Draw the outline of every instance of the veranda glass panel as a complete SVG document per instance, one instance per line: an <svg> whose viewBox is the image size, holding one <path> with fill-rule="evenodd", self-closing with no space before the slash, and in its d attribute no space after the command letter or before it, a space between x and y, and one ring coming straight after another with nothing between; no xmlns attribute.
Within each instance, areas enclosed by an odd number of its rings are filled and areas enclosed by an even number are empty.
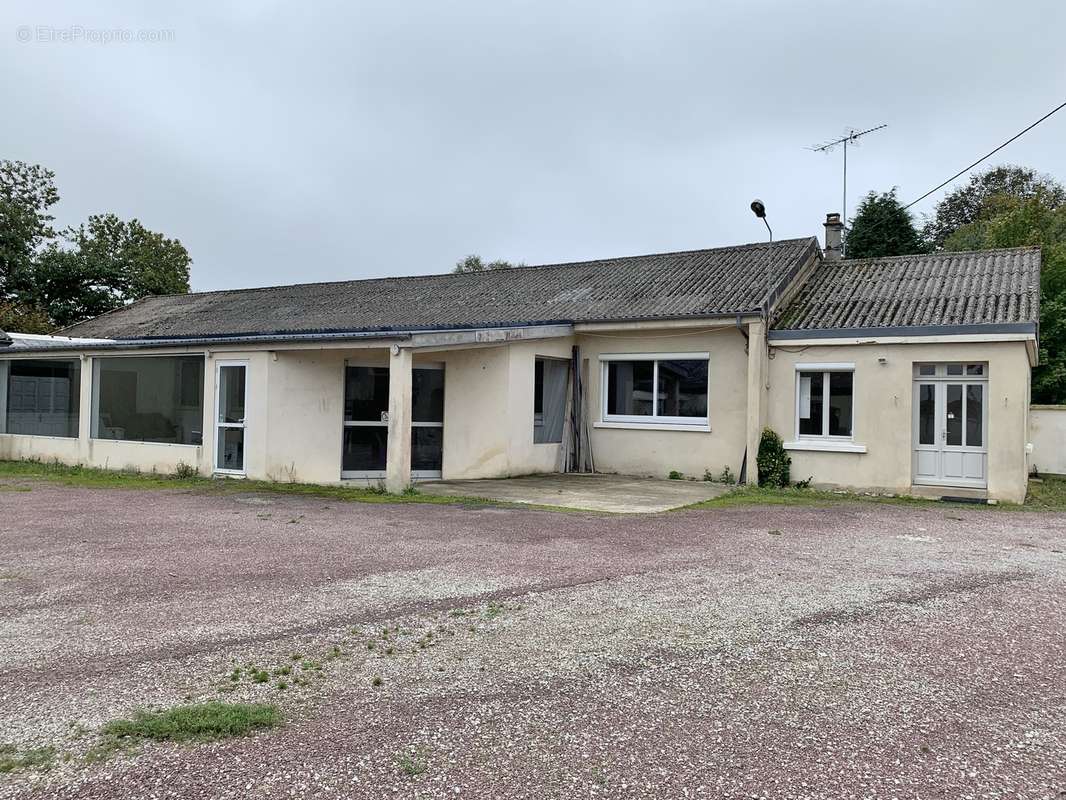
<svg viewBox="0 0 1066 800"><path fill-rule="evenodd" d="M203 356L157 356L151 357L108 358L98 359L97 383L93 388L97 409L93 425L95 438L200 445L203 438L203 382L204 360Z"/></svg>
<svg viewBox="0 0 1066 800"><path fill-rule="evenodd" d="M388 410L389 386L389 368L382 367L348 366L345 372L345 399L344 420L349 421L382 421Z"/></svg>
<svg viewBox="0 0 1066 800"><path fill-rule="evenodd" d="M971 385L966 386L966 445L972 447L980 447L983 443L983 411L984 385Z"/></svg>
<svg viewBox="0 0 1066 800"><path fill-rule="evenodd" d="M343 471L361 472L366 471L382 471L386 469L386 463L388 428L382 425L374 426L345 426L343 437L342 466Z"/></svg>
<svg viewBox="0 0 1066 800"><path fill-rule="evenodd" d="M442 469L442 463L443 427L423 427L417 426L412 428L412 469L418 471L438 471Z"/></svg>
<svg viewBox="0 0 1066 800"><path fill-rule="evenodd" d="M6 432L11 434L34 435L76 438L79 434L80 382L80 362L75 360L13 360L8 363L7 389Z"/></svg>
<svg viewBox="0 0 1066 800"><path fill-rule="evenodd" d="M440 369L421 369L415 368L412 375L412 421L417 422L443 422L444 416L444 371ZM388 392L386 384L385 398L387 403Z"/></svg>

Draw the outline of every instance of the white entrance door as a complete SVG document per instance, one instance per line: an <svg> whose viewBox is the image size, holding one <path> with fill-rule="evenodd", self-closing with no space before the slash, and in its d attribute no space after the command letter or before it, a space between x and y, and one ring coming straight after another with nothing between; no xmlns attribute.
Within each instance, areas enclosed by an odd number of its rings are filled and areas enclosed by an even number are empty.
<svg viewBox="0 0 1066 800"><path fill-rule="evenodd" d="M216 379L215 473L242 475L246 473L245 458L246 410L248 363L241 361L218 361Z"/></svg>
<svg viewBox="0 0 1066 800"><path fill-rule="evenodd" d="M983 364L917 364L915 368L913 406L914 410L913 440L914 444L913 465L914 483L979 488L987 487L987 426L988 415L987 366Z"/></svg>

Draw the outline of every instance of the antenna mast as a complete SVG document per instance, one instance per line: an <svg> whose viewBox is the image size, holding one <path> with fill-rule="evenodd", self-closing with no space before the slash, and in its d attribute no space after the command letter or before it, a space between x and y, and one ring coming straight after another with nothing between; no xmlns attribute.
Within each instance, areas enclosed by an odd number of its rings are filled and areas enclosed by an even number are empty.
<svg viewBox="0 0 1066 800"><path fill-rule="evenodd" d="M855 144L860 137L887 127L887 123L872 128L860 131L849 129L847 134L842 137L810 148L813 152L828 152L838 145L843 145L843 182L842 213L845 235L842 242L842 257L846 252L847 212L847 152L848 144Z"/></svg>

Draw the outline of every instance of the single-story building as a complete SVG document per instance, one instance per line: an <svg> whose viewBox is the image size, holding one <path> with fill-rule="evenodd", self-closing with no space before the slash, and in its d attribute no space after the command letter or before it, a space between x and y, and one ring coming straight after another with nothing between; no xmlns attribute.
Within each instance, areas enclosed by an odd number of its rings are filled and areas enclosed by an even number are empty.
<svg viewBox="0 0 1066 800"><path fill-rule="evenodd" d="M791 452L794 477L823 485L896 492L967 493L1019 502L1026 492L1030 370L1036 364L1040 250L1032 248L856 260L840 259L840 217L828 215L825 252L814 238L474 273L373 279L150 297L49 336L0 336L0 459L37 458L103 467L174 471L181 462L207 474L305 482L382 481L395 492L422 478L465 479L584 469L639 475L730 473L754 481L754 457L764 425L779 432Z"/></svg>

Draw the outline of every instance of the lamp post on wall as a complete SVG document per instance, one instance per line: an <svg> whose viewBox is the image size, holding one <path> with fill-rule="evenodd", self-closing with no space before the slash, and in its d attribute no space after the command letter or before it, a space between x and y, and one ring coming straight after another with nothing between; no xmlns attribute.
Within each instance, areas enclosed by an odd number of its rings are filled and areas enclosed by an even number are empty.
<svg viewBox="0 0 1066 800"><path fill-rule="evenodd" d="M760 199L756 198L751 202L750 207L754 214L764 222L769 234L769 243L767 252L766 267L766 279L767 297L762 309L764 318L768 312L771 273L770 269L771 265L771 261L773 240L773 233L767 219L765 204Z"/></svg>

